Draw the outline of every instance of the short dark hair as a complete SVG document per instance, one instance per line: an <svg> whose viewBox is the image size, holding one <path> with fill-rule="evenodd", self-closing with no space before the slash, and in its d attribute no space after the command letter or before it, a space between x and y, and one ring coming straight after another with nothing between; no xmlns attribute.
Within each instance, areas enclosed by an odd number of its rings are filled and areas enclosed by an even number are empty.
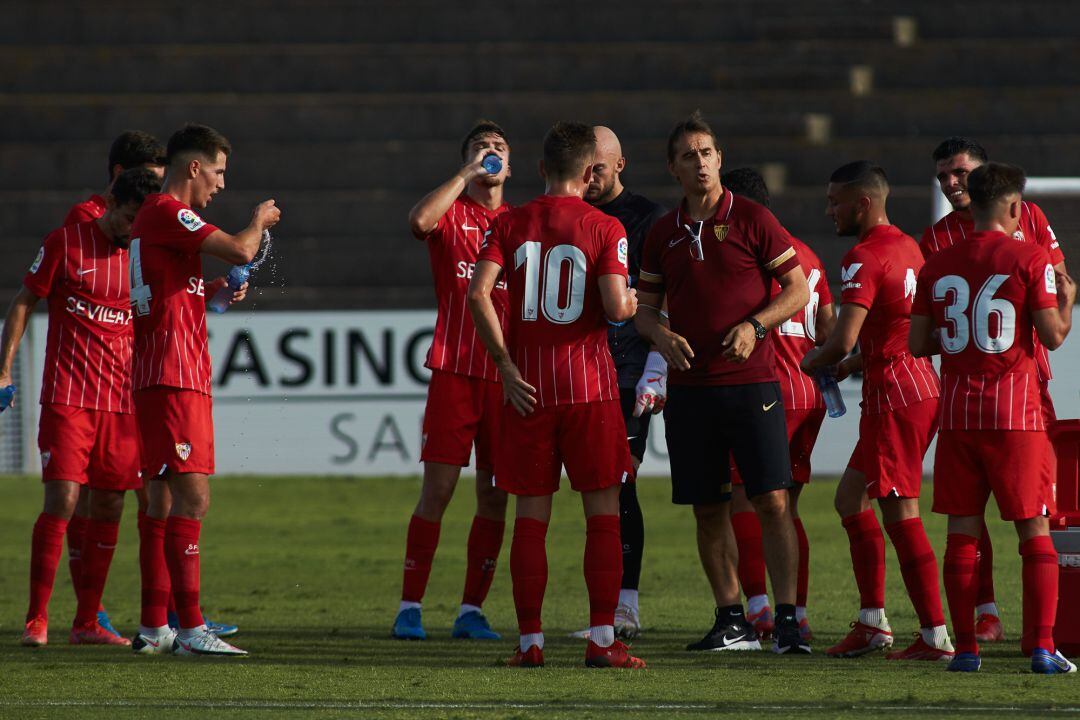
<svg viewBox="0 0 1080 720"><path fill-rule="evenodd" d="M764 179L760 173L751 167L742 167L730 171L721 175L721 184L730 191L754 201L766 207L771 203L768 189Z"/></svg>
<svg viewBox="0 0 1080 720"><path fill-rule="evenodd" d="M595 132L592 126L580 122L558 121L547 132L543 141L543 157L545 172L550 177L558 179L568 179L584 171L585 167L592 164L595 154L596 143Z"/></svg>
<svg viewBox="0 0 1080 720"><path fill-rule="evenodd" d="M478 119L468 132L461 143L461 155L463 160L466 160L471 143L478 138L489 134L498 136L508 143L506 134L502 127L490 120L484 119Z"/></svg>
<svg viewBox="0 0 1080 720"><path fill-rule="evenodd" d="M228 156L231 152L231 146L228 140L220 133L214 129L200 124L187 124L170 137L167 148L167 157L170 165L180 156L189 153L197 153L211 160L216 159L217 153L221 152Z"/></svg>
<svg viewBox="0 0 1080 720"><path fill-rule="evenodd" d="M887 176L884 169L876 164L865 160L861 160L846 164L835 170L830 178L830 183L852 186L865 191L884 195L888 193L889 187Z"/></svg>
<svg viewBox="0 0 1080 720"><path fill-rule="evenodd" d="M141 206L147 195L161 191L161 180L155 172L147 168L141 167L135 167L124 171L118 175L110 190L117 206L121 207L133 202L136 206Z"/></svg>
<svg viewBox="0 0 1080 720"><path fill-rule="evenodd" d="M945 160L961 153L966 153L973 159L983 163L988 162L988 156L984 147L974 139L962 136L951 136L942 141L933 152L933 158L935 162Z"/></svg>
<svg viewBox="0 0 1080 720"><path fill-rule="evenodd" d="M123 170L139 167L149 164L165 166L166 162L166 149L156 137L146 132L130 130L122 132L111 144L108 156L108 175L111 182L113 178L113 168L119 164Z"/></svg>
<svg viewBox="0 0 1080 720"><path fill-rule="evenodd" d="M989 162L971 171L967 179L967 189L971 199L973 214L981 215L991 210L994 204L1002 198L1012 194L1022 194L1026 185L1026 178L1024 170L1017 166L1003 163Z"/></svg>
<svg viewBox="0 0 1080 720"><path fill-rule="evenodd" d="M711 127L705 119L700 110L696 110L674 127L669 135L667 147L668 161L673 163L675 156L675 143L683 136L689 134L708 134L716 145L718 141L715 134Z"/></svg>

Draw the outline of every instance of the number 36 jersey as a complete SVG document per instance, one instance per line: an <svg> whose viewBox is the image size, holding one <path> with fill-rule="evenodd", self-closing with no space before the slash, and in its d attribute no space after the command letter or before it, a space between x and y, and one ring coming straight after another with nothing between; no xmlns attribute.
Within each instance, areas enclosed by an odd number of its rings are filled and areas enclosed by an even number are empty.
<svg viewBox="0 0 1080 720"><path fill-rule="evenodd" d="M620 399L614 366L607 342L607 324L597 278L612 274L627 276L627 236L621 223L578 198L544 195L495 219L477 258L501 265L510 293L508 350L527 383L536 388L536 396L541 407L614 400Z"/></svg>
<svg viewBox="0 0 1080 720"><path fill-rule="evenodd" d="M1055 275L1048 252L1036 244L1020 243L1000 232L969 233L968 238L931 256L920 272L912 314L929 316L940 333L942 378L941 429L946 430L994 430L1045 431L1035 355L1032 312L1057 306Z"/></svg>
<svg viewBox="0 0 1080 720"><path fill-rule="evenodd" d="M148 195L131 227L130 262L131 304L135 338L133 377L135 390L156 386L165 386L211 394L211 367L206 324L205 291L200 250L203 241L218 228L204 221L187 205L166 194Z"/></svg>

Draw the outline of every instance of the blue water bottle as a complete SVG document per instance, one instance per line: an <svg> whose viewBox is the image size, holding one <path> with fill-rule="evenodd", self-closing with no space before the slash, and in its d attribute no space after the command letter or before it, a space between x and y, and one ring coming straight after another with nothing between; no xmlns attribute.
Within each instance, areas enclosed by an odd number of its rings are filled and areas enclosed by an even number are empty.
<svg viewBox="0 0 1080 720"><path fill-rule="evenodd" d="M482 166L489 175L496 175L501 172L503 166L501 158L496 154L492 153L485 156L482 161Z"/></svg>
<svg viewBox="0 0 1080 720"><path fill-rule="evenodd" d="M835 376L834 368L827 368L818 372L815 378L823 397L829 417L838 418L846 414L846 406L844 401Z"/></svg>
<svg viewBox="0 0 1080 720"><path fill-rule="evenodd" d="M0 388L0 412L1 412L10 406L16 392L16 385L10 385L4 388Z"/></svg>
<svg viewBox="0 0 1080 720"><path fill-rule="evenodd" d="M248 279L250 275L250 264L235 265L226 276L226 285L219 289L215 294L208 305L209 309L218 314L224 313L228 308L233 295Z"/></svg>

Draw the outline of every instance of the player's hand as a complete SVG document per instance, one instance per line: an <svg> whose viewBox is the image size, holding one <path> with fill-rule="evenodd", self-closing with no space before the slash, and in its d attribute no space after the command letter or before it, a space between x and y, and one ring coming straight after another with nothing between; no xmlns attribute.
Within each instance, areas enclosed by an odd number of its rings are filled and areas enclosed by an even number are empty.
<svg viewBox="0 0 1080 720"><path fill-rule="evenodd" d="M691 365L690 360L694 358L694 353L686 339L670 330L665 326L659 324L655 345L657 351L669 365L684 371L689 370Z"/></svg>
<svg viewBox="0 0 1080 720"><path fill-rule="evenodd" d="M632 288L628 288L627 293L629 298L628 302L631 310L630 315L631 322L633 317L636 314L638 306L637 289L630 287Z"/></svg>
<svg viewBox="0 0 1080 720"><path fill-rule="evenodd" d="M525 382L519 370L514 363L508 361L498 366L503 385L504 402L509 402L521 416L527 416L533 412L537 403L535 395L537 389Z"/></svg>
<svg viewBox="0 0 1080 720"><path fill-rule="evenodd" d="M667 363L659 352L651 351L648 356L643 373L635 388L636 399L633 417L639 417L648 412L656 414L662 410L666 401Z"/></svg>
<svg viewBox="0 0 1080 720"><path fill-rule="evenodd" d="M467 183L477 178L489 175L488 171L484 168L482 162L484 157L490 154L500 155L491 148L482 148L475 153L473 157L463 165L460 174ZM505 167L507 159L499 155Z"/></svg>
<svg viewBox="0 0 1080 720"><path fill-rule="evenodd" d="M279 222L281 214L280 210L276 205L275 200L269 199L257 205L253 212L253 224L261 230L266 230L274 226Z"/></svg>
<svg viewBox="0 0 1080 720"><path fill-rule="evenodd" d="M816 362L822 351L820 347L815 347L808 351L800 363L800 367L803 372L810 375L814 375L819 368ZM850 371L841 377L840 373L842 372L847 360L840 362L837 371L837 379L838 381L850 374Z"/></svg>
<svg viewBox="0 0 1080 720"><path fill-rule="evenodd" d="M749 322L741 322L730 330L723 341L722 346L726 348L723 354L724 358L732 362L741 363L746 361L755 348L757 340L754 328Z"/></svg>
<svg viewBox="0 0 1080 720"><path fill-rule="evenodd" d="M1076 284L1072 278L1066 273L1056 272L1056 279L1059 309L1063 309L1068 306L1074 304L1077 292Z"/></svg>
<svg viewBox="0 0 1080 720"><path fill-rule="evenodd" d="M244 282L233 294L232 298L230 300L230 305L236 303L243 301L246 297L247 291L249 287L249 282Z"/></svg>

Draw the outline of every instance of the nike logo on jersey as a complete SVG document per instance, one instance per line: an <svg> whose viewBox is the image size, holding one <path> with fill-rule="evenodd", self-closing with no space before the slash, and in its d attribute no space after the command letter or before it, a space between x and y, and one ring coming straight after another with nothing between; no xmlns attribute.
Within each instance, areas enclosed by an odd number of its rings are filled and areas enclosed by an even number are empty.
<svg viewBox="0 0 1080 720"><path fill-rule="evenodd" d="M842 282L850 282L855 275L863 265L863 263L854 263L851 265L846 267L842 267L841 272L841 278Z"/></svg>
<svg viewBox="0 0 1080 720"><path fill-rule="evenodd" d="M762 408L764 412L768 412L770 410L776 405L778 401L774 401L771 403L762 405Z"/></svg>
<svg viewBox="0 0 1080 720"><path fill-rule="evenodd" d="M658 376L654 377L646 378L646 382L649 383L653 383L663 379L663 377L661 376Z"/></svg>
<svg viewBox="0 0 1080 720"><path fill-rule="evenodd" d="M686 239L684 235L680 237L676 238L669 241L669 247L674 247L685 239Z"/></svg>
<svg viewBox="0 0 1080 720"><path fill-rule="evenodd" d="M462 223L461 228L463 231L467 231L471 230L475 231L479 231L481 229L478 227L468 226L467 223Z"/></svg>
<svg viewBox="0 0 1080 720"><path fill-rule="evenodd" d="M97 268L91 268L87 269L80 269L75 272L80 277L93 272L96 272Z"/></svg>

